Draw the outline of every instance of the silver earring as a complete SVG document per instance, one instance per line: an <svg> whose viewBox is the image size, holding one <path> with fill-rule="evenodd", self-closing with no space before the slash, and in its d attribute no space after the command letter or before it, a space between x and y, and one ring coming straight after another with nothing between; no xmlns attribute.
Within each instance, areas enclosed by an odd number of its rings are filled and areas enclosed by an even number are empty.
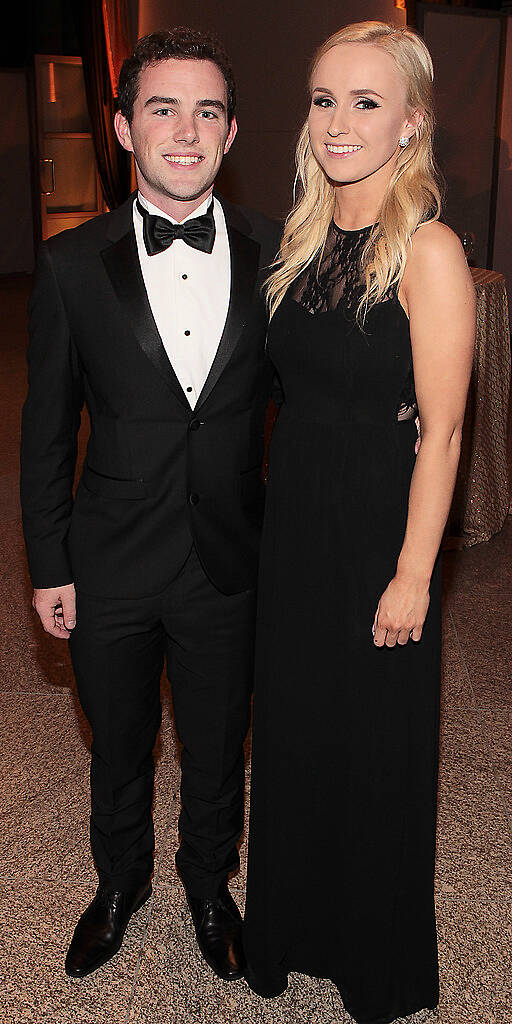
<svg viewBox="0 0 512 1024"><path fill-rule="evenodd" d="M399 139L399 146L402 148L406 148L409 144L410 140L409 138L405 136L401 136Z"/></svg>

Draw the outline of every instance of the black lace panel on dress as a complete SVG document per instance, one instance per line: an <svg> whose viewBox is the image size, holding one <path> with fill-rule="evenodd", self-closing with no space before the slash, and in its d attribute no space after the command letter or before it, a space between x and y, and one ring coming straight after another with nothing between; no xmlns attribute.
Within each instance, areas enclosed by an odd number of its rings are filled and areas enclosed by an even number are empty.
<svg viewBox="0 0 512 1024"><path fill-rule="evenodd" d="M364 280L362 276L362 253L372 230L371 226L355 231L345 231L332 222L329 229L320 265L316 261L298 276L292 286L291 297L313 315L338 310L342 311L347 319L354 320L364 288ZM414 419L417 415L417 407L414 389L412 367L407 382L402 394L396 416L400 421ZM392 285L381 301L387 301L396 295L396 287Z"/></svg>

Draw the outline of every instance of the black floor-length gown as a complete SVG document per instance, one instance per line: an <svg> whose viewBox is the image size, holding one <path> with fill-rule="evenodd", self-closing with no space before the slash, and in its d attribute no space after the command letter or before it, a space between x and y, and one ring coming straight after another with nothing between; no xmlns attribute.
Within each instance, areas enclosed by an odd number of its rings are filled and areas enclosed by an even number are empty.
<svg viewBox="0 0 512 1024"><path fill-rule="evenodd" d="M373 644L371 627L379 598L394 575L405 531L410 483L415 461L414 384L408 319L393 288L368 314L364 331L354 322L360 287L359 262L371 228L345 232L332 223L320 267L305 271L279 306L270 326L269 351L282 383L284 399L272 436L260 579L247 899L244 934L250 985L262 995L275 995L285 989L288 970L334 980L347 1010L361 1024L384 1024L438 1004L437 947L433 897L440 671L440 565L438 559L431 582L431 602L420 643L380 649Z"/></svg>

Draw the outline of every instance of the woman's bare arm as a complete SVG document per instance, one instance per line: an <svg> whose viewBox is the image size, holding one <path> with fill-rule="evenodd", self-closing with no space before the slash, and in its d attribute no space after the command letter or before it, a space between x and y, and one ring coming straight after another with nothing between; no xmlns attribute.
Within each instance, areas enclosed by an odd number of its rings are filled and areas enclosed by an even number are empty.
<svg viewBox="0 0 512 1024"><path fill-rule="evenodd" d="M456 235L446 225L437 222L420 227L416 233L399 294L409 317L415 382L422 438L411 482L407 528L395 575L380 600L374 623L374 641L377 646L405 644L410 637L419 641L428 608L430 578L450 508L458 464L467 392L471 370L475 331L475 291L462 248Z"/></svg>

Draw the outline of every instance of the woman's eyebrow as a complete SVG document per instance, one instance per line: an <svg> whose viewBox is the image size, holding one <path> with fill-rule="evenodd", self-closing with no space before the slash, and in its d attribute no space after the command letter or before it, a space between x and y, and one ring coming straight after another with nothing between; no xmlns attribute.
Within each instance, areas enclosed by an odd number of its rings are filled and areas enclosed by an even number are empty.
<svg viewBox="0 0 512 1024"><path fill-rule="evenodd" d="M377 96L382 99L383 97L378 93L375 90L364 88L358 89L351 90L350 94L353 95L365 94L369 94Z"/></svg>
<svg viewBox="0 0 512 1024"><path fill-rule="evenodd" d="M374 90L366 88L362 88L360 89L354 89L350 91L350 95L371 94L383 99L381 95ZM329 95L334 97L334 93L329 89L325 87L317 86L312 92L321 92Z"/></svg>

